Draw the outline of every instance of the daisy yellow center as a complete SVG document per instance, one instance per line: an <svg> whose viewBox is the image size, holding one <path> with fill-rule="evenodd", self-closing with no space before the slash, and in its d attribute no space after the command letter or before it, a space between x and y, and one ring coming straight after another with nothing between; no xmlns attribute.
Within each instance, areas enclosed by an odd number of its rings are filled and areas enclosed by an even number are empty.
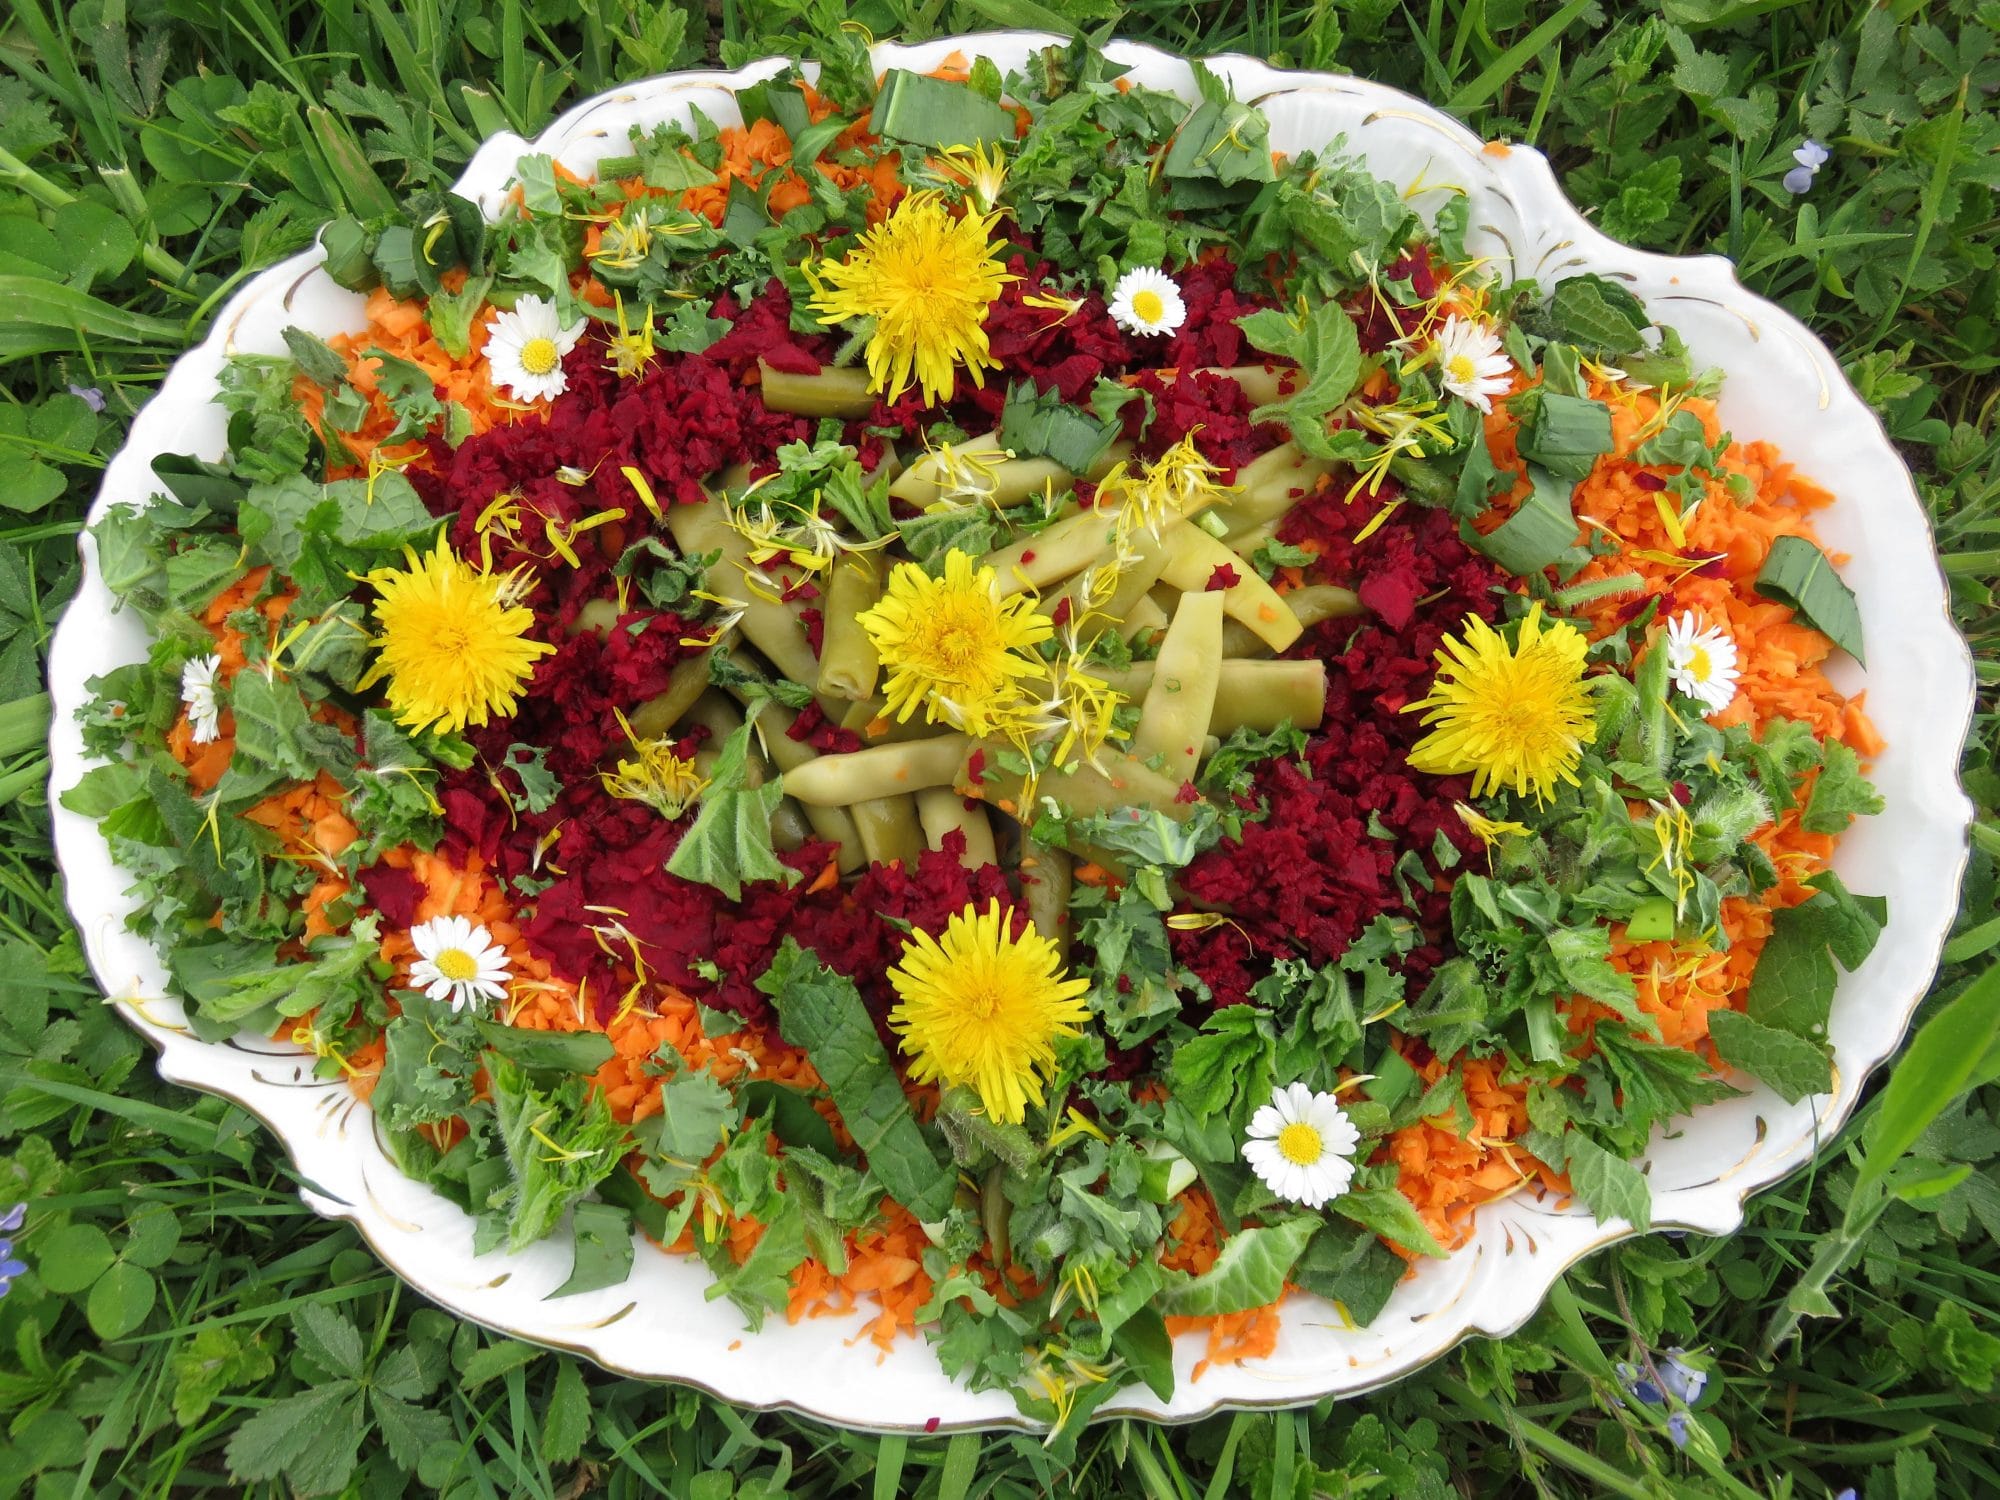
<svg viewBox="0 0 2000 1500"><path fill-rule="evenodd" d="M864 318L874 321L865 352L871 388L893 402L915 382L929 403L947 400L954 394L960 366L982 387L986 369L997 369L984 327L989 307L1013 276L1002 270L990 238L994 215L968 211L955 218L937 193L909 194L880 224L867 231L842 262L823 261L804 269L814 291L811 306L823 326Z"/></svg>
<svg viewBox="0 0 2000 1500"><path fill-rule="evenodd" d="M1458 383L1472 383L1477 377L1477 371L1474 359L1467 353L1459 353L1452 356L1447 363L1447 371L1450 378Z"/></svg>
<svg viewBox="0 0 2000 1500"><path fill-rule="evenodd" d="M1052 633L1051 621L1034 611L1032 599L1022 594L1005 600L997 598L993 568L974 569L971 557L955 548L948 553L943 579L932 578L914 563L896 566L881 601L858 618L888 674L885 692L889 712L903 722L921 705L931 723L950 718L974 733L983 732L1022 698L1021 679L1045 674L1045 667L1028 649Z"/></svg>
<svg viewBox="0 0 2000 1500"><path fill-rule="evenodd" d="M1087 980L1063 978L1055 946L1031 928L1012 936L1012 915L995 897L982 914L971 904L948 922L941 937L915 932L888 976L901 1001L888 1018L899 1035L914 1080L973 1089L990 1119L1020 1124L1030 1103L1042 1102L1044 1078L1054 1070L1056 1039L1077 1035L1087 1016Z"/></svg>
<svg viewBox="0 0 2000 1500"><path fill-rule="evenodd" d="M1687 670L1696 682L1703 683L1710 681L1714 674L1712 657L1707 647L1701 644L1697 644L1692 647L1687 666Z"/></svg>
<svg viewBox="0 0 2000 1500"><path fill-rule="evenodd" d="M1464 638L1446 637L1437 657L1439 671L1430 693L1403 710L1421 712L1431 731L1410 751L1409 764L1421 772L1444 775L1472 774L1474 796L1503 787L1546 803L1559 783L1575 784L1582 746L1595 740L1592 693L1584 677L1587 641L1569 624L1544 625L1538 603L1521 623L1517 642L1511 646L1483 620L1468 616Z"/></svg>
<svg viewBox="0 0 2000 1500"><path fill-rule="evenodd" d="M1150 325L1159 323L1164 316L1165 310L1164 302L1159 293L1151 289L1142 289L1132 297L1131 308L1134 316L1143 323Z"/></svg>
<svg viewBox="0 0 2000 1500"><path fill-rule="evenodd" d="M1304 1122L1297 1122L1286 1125L1276 1138L1278 1152L1286 1161L1301 1167L1310 1166L1318 1162L1324 1153L1323 1139L1318 1129Z"/></svg>
<svg viewBox="0 0 2000 1500"><path fill-rule="evenodd" d="M385 698L400 724L452 733L512 713L536 659L555 647L526 637L534 612L510 601L509 580L473 566L452 552L441 535L433 553L406 552L407 568L378 570L366 576L379 595L373 607L379 630L373 641L379 653L361 688L386 679Z"/></svg>
<svg viewBox="0 0 2000 1500"><path fill-rule="evenodd" d="M441 951L432 962L441 976L455 983L465 982L475 979L479 972L479 965L473 956L463 949L448 948Z"/></svg>
<svg viewBox="0 0 2000 1500"><path fill-rule="evenodd" d="M519 357L523 369L530 375L545 376L553 372L560 364L560 351L556 341L545 336L528 339L523 345Z"/></svg>

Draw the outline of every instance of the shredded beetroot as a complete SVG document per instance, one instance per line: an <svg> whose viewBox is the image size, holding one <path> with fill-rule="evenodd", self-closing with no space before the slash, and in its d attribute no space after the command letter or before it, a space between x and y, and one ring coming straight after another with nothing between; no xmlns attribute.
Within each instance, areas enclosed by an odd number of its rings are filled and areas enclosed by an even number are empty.
<svg viewBox="0 0 2000 1500"><path fill-rule="evenodd" d="M1415 916L1426 937L1404 965L1414 977L1427 973L1444 955L1437 941L1447 928L1447 896L1433 888L1432 845L1440 831L1465 854L1478 847L1451 807L1469 794L1468 778L1424 776L1407 768L1407 753L1425 729L1401 708L1428 691L1440 638L1470 614L1493 616L1493 567L1466 548L1444 512L1405 505L1358 547L1352 539L1377 508L1363 499L1345 506L1338 485L1295 506L1280 533L1287 542L1314 541L1323 551L1311 570L1314 581L1344 584L1396 606L1364 621L1332 618L1312 628L1287 655L1328 660L1329 686L1325 723L1308 741L1303 764L1283 756L1261 764L1253 796L1268 803L1270 815L1193 861L1182 882L1199 907L1229 911L1236 925L1172 934L1175 954L1207 983L1217 1004L1240 1003L1274 958L1300 952L1317 964L1336 959L1377 914L1400 911ZM1424 862L1425 878L1411 883L1412 912L1396 879L1397 864L1411 852Z"/></svg>
<svg viewBox="0 0 2000 1500"><path fill-rule="evenodd" d="M1233 566L1227 563L1216 565L1204 587L1204 591L1225 591L1241 582L1241 576Z"/></svg>
<svg viewBox="0 0 2000 1500"><path fill-rule="evenodd" d="M425 884L408 869L378 864L359 871L359 877L366 899L394 926L406 928L414 925L418 907L428 893Z"/></svg>

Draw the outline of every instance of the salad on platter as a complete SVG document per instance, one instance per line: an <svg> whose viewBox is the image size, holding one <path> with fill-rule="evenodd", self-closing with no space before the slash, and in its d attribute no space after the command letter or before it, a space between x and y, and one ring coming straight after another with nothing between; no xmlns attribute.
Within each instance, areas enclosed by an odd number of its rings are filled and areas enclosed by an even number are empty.
<svg viewBox="0 0 2000 1500"><path fill-rule="evenodd" d="M474 1220L481 1253L560 1235L576 1247L566 1295L622 1283L639 1255L697 1255L748 1323L838 1316L879 1349L920 1334L951 1376L1068 1423L1131 1381L1171 1394L1175 1334L1197 1334L1204 1366L1272 1353L1286 1296L1312 1293L1365 1326L1401 1280L1465 1241L1479 1206L1522 1193L1644 1229L1653 1132L1757 1079L1790 1101L1831 1087L1828 1007L1885 918L1828 868L1838 835L1881 805L1865 774L1882 741L1824 666L1863 649L1855 601L1811 525L1831 496L1769 445L1719 428L1712 371L1615 279L1499 283L1470 251L1462 189L1381 181L1341 151L1274 153L1265 116L1196 63L1199 102L1136 85L1089 44L1047 49L1007 76L981 57L877 75L860 41L834 41L818 61L737 92L742 120L639 129L587 179L531 154L497 218L435 192L392 220L327 227L325 272L365 296L365 327L226 363L227 456L162 458L151 503L113 506L92 530L104 581L155 637L149 659L95 679L85 742L102 760L63 801L98 820L200 1038L271 1037L368 1102L389 1157Z"/></svg>

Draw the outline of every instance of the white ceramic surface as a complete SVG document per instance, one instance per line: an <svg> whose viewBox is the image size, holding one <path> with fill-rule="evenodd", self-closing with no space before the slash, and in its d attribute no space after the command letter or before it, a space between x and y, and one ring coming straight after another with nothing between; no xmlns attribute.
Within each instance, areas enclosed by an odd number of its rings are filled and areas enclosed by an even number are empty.
<svg viewBox="0 0 2000 1500"><path fill-rule="evenodd" d="M1705 1109L1655 1140L1646 1160L1658 1224L1723 1235L1741 1224L1743 1198L1801 1165L1850 1112L1869 1073L1894 1052L1931 977L1956 904L1971 808L1955 777L1974 692L1970 657L1952 627L1925 517L1898 455L1827 351L1796 319L1742 289L1721 257L1674 259L1635 251L1603 237L1568 204L1538 152L1489 147L1441 112L1390 89L1352 78L1287 72L1230 56L1210 65L1269 114L1276 149L1324 148L1338 137L1428 213L1454 188L1470 194L1473 251L1491 257L1500 276L1555 280L1587 269L1620 279L1687 339L1697 360L1729 371L1721 418L1740 437L1768 439L1840 499L1817 523L1859 597L1873 673L1842 659L1834 674L1843 689L1868 688L1868 707L1890 741L1873 772L1887 807L1844 837L1835 865L1853 890L1890 897L1888 928L1866 964L1843 979L1831 1014L1836 1090L1789 1107L1765 1087ZM685 1381L749 1407L784 1407L858 1428L1025 1426L1007 1395L970 1393L945 1379L924 1342L908 1340L885 1358L856 1336L860 1317L769 1324L750 1336L731 1303L706 1300L707 1274L694 1258L661 1255L643 1244L627 1284L565 1300L543 1300L568 1274L566 1246L473 1258L469 1219L395 1170L376 1142L372 1115L339 1084L315 1080L296 1052L258 1037L209 1046L187 1033L156 952L125 928L127 886L91 820L55 809L56 851L92 966L121 1013L157 1047L162 1077L235 1100L279 1135L307 1184L302 1196L319 1213L352 1221L388 1265L441 1306L517 1337L576 1351L627 1375ZM1472 1242L1404 1282L1371 1328L1347 1330L1326 1303L1294 1297L1273 1356L1190 1379L1201 1341L1182 1338L1172 1401L1132 1388L1101 1411L1186 1421L1225 1405L1285 1405L1367 1390L1414 1370L1472 1333L1505 1334L1529 1318L1563 1268L1630 1229L1522 1195L1480 1211ZM221 457L225 419L210 401L225 354L279 351L287 323L324 335L362 326L362 301L325 277L315 248L256 276L226 305L205 342L179 361L106 473L96 509L154 494L151 458L166 451ZM540 149L579 171L622 149L629 124L688 119L690 106L723 123L739 120L731 91L779 69L774 59L734 72L662 76L578 105L531 144L509 135L486 141L457 187L493 213L521 153ZM144 656L142 626L113 608L85 536L85 578L51 648L53 794L72 786L89 764L75 719L90 676ZM1051 36L999 33L875 50L878 64L930 69L954 49L1013 68ZM1188 65L1150 48L1119 44L1109 51L1142 82L1196 98Z"/></svg>

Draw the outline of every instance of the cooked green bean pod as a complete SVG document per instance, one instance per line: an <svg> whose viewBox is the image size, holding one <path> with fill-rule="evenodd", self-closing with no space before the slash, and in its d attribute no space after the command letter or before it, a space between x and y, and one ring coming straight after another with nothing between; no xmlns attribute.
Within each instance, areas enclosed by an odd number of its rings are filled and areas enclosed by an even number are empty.
<svg viewBox="0 0 2000 1500"><path fill-rule="evenodd" d="M1209 729L1220 671L1224 599L1220 592L1182 593L1163 641L1131 744L1131 753L1140 760L1159 765L1164 775L1178 785L1193 780Z"/></svg>
<svg viewBox="0 0 2000 1500"><path fill-rule="evenodd" d="M966 799L947 785L919 790L915 795L917 813L929 848L941 849L946 835L956 830L964 835L965 844L960 863L969 870L996 863L997 851L989 818L983 807L968 806Z"/></svg>
<svg viewBox="0 0 2000 1500"><path fill-rule="evenodd" d="M725 519L721 500L713 499L698 505L671 505L665 514L669 529L684 555L700 555L720 550L723 566L711 572L710 592L733 595L743 600L746 606L737 628L786 678L810 688L818 681L819 665L796 611L768 594L764 585L751 586L748 543Z"/></svg>
<svg viewBox="0 0 2000 1500"><path fill-rule="evenodd" d="M839 806L951 784L971 742L965 735L946 735L926 740L872 747L846 754L818 756L795 767L786 775L786 791L806 805Z"/></svg>
<svg viewBox="0 0 2000 1500"><path fill-rule="evenodd" d="M1259 456L1236 473L1235 488L1218 511L1228 526L1231 540L1259 525L1277 520L1317 486L1319 480L1332 471L1332 462L1308 457L1289 441Z"/></svg>
<svg viewBox="0 0 2000 1500"><path fill-rule="evenodd" d="M859 418L867 416L873 409L877 398L869 389L869 376L866 369L824 366L813 376L777 370L761 358L758 362L763 402L770 410L819 417Z"/></svg>
<svg viewBox="0 0 2000 1500"><path fill-rule="evenodd" d="M1282 651L1296 640L1304 628L1285 602L1243 557L1198 527L1179 528L1174 534L1172 550L1161 576L1164 582L1189 593L1206 590L1217 569L1227 567L1235 574L1237 581L1221 591L1226 613L1254 631L1275 650Z"/></svg>
<svg viewBox="0 0 2000 1500"><path fill-rule="evenodd" d="M628 718L634 733L640 739L663 739L707 688L710 680L711 653L703 651L699 655L681 660L671 671L666 688L659 694L640 704Z"/></svg>
<svg viewBox="0 0 2000 1500"><path fill-rule="evenodd" d="M882 571L879 560L867 553L847 552L834 559L827 582L817 689L821 696L848 701L866 700L873 692L879 672L879 660L874 644L857 618L880 600Z"/></svg>
<svg viewBox="0 0 2000 1500"><path fill-rule="evenodd" d="M848 810L856 826L864 855L868 861L882 864L899 863L906 869L914 869L924 845L922 831L916 816L913 798L907 793L854 803Z"/></svg>
<svg viewBox="0 0 2000 1500"><path fill-rule="evenodd" d="M1035 788L1036 799L1052 798L1071 815L1079 817L1131 807L1153 808L1180 822L1190 815L1193 804L1176 800L1181 787L1134 757L1117 751L1101 750L1096 763L1082 762L1043 774ZM954 784L957 790L1019 818L1023 813L1024 779L1003 766L999 757L1009 748L1002 742L973 742ZM977 778L972 774L971 758L984 753Z"/></svg>
<svg viewBox="0 0 2000 1500"><path fill-rule="evenodd" d="M1210 727L1216 735L1226 735L1242 727L1265 733L1286 721L1301 729L1314 729L1324 721L1327 683L1325 663L1318 661L1271 661L1225 660L1219 669ZM1123 669L1102 669L1099 674L1115 689L1135 701L1145 698L1153 682L1157 663L1145 661Z"/></svg>
<svg viewBox="0 0 2000 1500"><path fill-rule="evenodd" d="M1023 835L1017 875L1032 924L1038 933L1055 945L1061 958L1067 960L1071 931L1069 905L1072 888L1072 861L1066 851L1039 843Z"/></svg>

